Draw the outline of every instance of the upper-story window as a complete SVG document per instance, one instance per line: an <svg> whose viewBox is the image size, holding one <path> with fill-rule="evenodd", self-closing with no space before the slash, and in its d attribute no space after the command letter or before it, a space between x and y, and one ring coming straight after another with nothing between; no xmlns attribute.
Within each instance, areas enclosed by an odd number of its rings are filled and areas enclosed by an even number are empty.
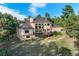
<svg viewBox="0 0 79 59"><path fill-rule="evenodd" d="M39 26L41 25L40 23Z"/></svg>
<svg viewBox="0 0 79 59"><path fill-rule="evenodd" d="M36 23L35 25L37 25Z"/></svg>
<svg viewBox="0 0 79 59"><path fill-rule="evenodd" d="M46 25L46 24L45 23L45 25Z"/></svg>
<svg viewBox="0 0 79 59"><path fill-rule="evenodd" d="M25 30L25 33L29 33L29 30Z"/></svg>
<svg viewBox="0 0 79 59"><path fill-rule="evenodd" d="M51 24L46 24L49 26Z"/></svg>
<svg viewBox="0 0 79 59"><path fill-rule="evenodd" d="M42 23L42 25L43 25L43 24Z"/></svg>

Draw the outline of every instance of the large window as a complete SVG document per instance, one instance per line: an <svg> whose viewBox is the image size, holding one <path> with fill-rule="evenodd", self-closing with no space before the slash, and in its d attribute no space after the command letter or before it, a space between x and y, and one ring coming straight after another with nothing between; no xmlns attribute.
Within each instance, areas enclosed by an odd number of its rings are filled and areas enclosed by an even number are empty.
<svg viewBox="0 0 79 59"><path fill-rule="evenodd" d="M37 29L37 26L34 27Z"/></svg>
<svg viewBox="0 0 79 59"><path fill-rule="evenodd" d="M41 26L39 26L39 29L41 29Z"/></svg>
<svg viewBox="0 0 79 59"><path fill-rule="evenodd" d="M29 33L29 30L25 30L25 33Z"/></svg>

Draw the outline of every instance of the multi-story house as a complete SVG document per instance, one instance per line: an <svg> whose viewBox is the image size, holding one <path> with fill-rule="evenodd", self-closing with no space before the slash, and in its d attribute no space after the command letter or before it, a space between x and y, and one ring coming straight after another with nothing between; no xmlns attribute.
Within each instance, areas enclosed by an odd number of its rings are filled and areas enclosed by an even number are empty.
<svg viewBox="0 0 79 59"><path fill-rule="evenodd" d="M27 18L25 21L20 23L18 28L17 29L17 34L18 38L22 39L20 40L25 40L34 39L38 37L42 37L43 36L52 34L52 23L48 20L44 18L34 18L36 19L31 18Z"/></svg>

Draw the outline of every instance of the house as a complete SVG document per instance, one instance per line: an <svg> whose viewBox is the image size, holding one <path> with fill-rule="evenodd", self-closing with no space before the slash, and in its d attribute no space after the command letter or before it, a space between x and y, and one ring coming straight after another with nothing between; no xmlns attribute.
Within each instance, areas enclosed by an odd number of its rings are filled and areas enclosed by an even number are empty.
<svg viewBox="0 0 79 59"><path fill-rule="evenodd" d="M21 39L21 40L25 40L34 39L38 37L40 37L44 35L47 35L52 33L52 23L48 20L44 18L34 18L36 19L31 18L27 18L26 20L21 22L19 25L19 27L17 27L17 37Z"/></svg>

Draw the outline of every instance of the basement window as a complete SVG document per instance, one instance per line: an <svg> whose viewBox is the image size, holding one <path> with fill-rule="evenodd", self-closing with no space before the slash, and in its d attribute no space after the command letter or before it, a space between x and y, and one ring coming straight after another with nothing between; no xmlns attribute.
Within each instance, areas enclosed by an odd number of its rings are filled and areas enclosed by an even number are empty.
<svg viewBox="0 0 79 59"><path fill-rule="evenodd" d="M26 38L30 38L30 36L26 36Z"/></svg>

